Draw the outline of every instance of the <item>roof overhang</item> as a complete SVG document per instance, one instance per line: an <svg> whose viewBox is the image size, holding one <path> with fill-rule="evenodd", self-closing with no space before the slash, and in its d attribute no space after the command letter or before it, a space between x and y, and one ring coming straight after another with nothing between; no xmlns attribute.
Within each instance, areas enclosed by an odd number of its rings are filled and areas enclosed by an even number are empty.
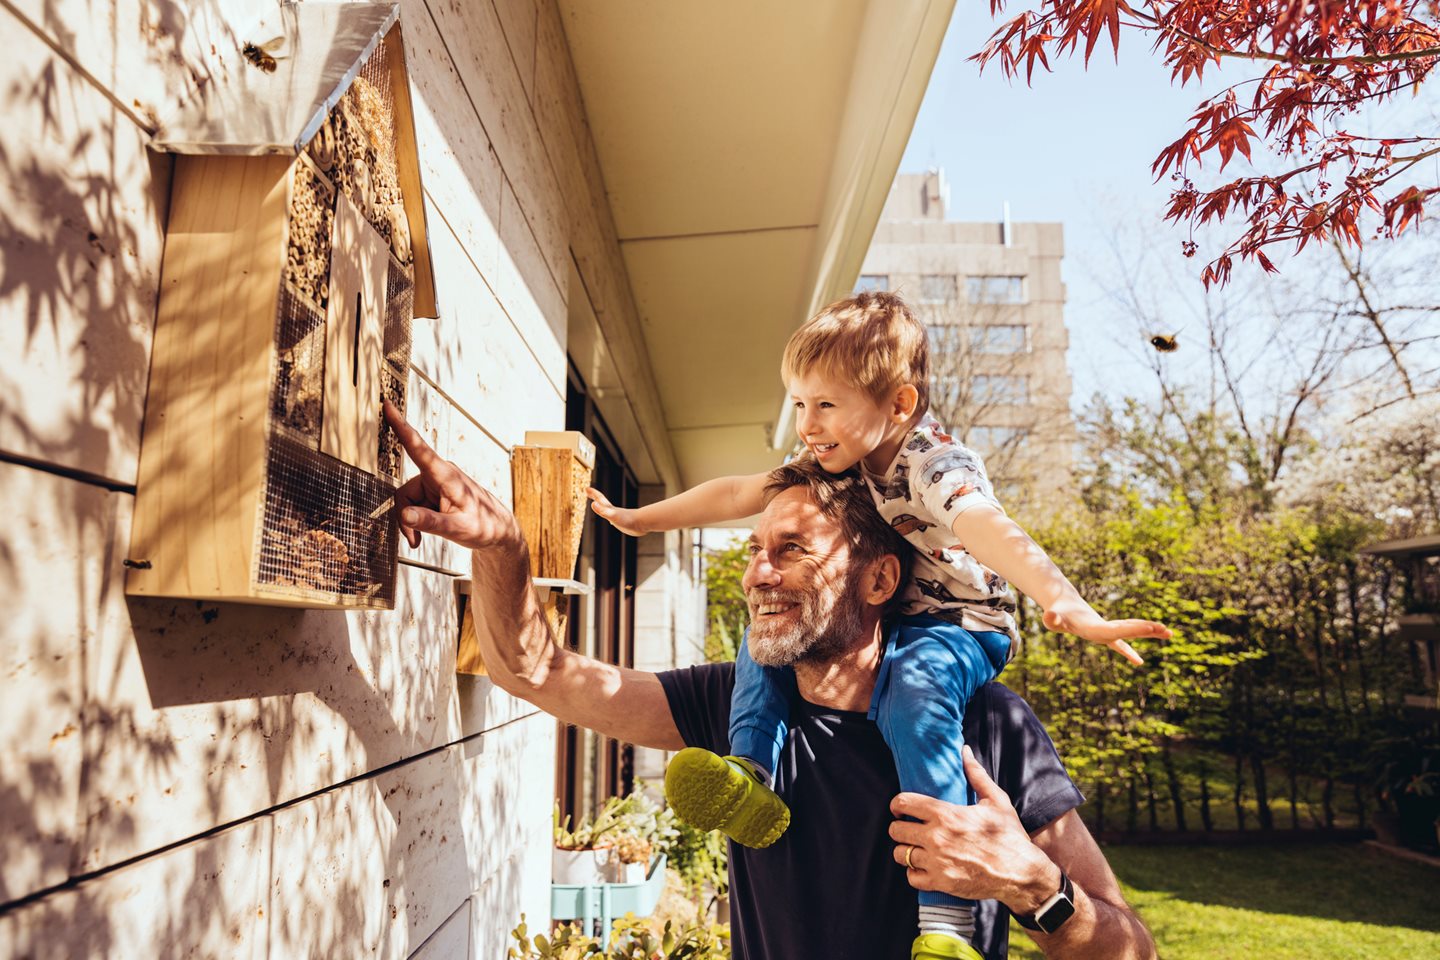
<svg viewBox="0 0 1440 960"><path fill-rule="evenodd" d="M792 438L778 365L785 340L810 314L851 289L910 133L950 18L954 0L750 0L725 4L562 0L565 27L639 316L640 328L668 436L646 438L657 473L640 481L689 486L714 476L765 470L779 463Z"/></svg>
<svg viewBox="0 0 1440 960"><path fill-rule="evenodd" d="M1430 535L1420 537L1380 542L1363 547L1358 551L1363 554L1396 558L1405 557L1426 557L1440 555L1440 535Z"/></svg>

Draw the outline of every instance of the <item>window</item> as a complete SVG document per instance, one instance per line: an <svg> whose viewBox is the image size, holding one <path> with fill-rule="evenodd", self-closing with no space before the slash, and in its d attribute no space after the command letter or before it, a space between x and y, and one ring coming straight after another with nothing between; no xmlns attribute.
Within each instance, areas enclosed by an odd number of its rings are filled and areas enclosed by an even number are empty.
<svg viewBox="0 0 1440 960"><path fill-rule="evenodd" d="M1022 427L994 426L972 426L968 432L967 443L981 454L988 454L1001 449L1023 446L1027 439L1029 431Z"/></svg>
<svg viewBox="0 0 1440 960"><path fill-rule="evenodd" d="M1019 304L1024 302L1024 276L972 276L967 278L967 293L968 301L973 304Z"/></svg>
<svg viewBox="0 0 1440 960"><path fill-rule="evenodd" d="M1025 352L1027 348L1027 326L1017 325L988 325L971 328L971 348L974 352L990 354L1012 354Z"/></svg>
<svg viewBox="0 0 1440 960"><path fill-rule="evenodd" d="M1027 378L1022 375L991 375L984 374L973 377L973 393L975 402L985 404L1025 404L1028 400L1028 387Z"/></svg>
<svg viewBox="0 0 1440 960"><path fill-rule="evenodd" d="M854 293L882 291L889 290L889 276L882 274L860 274L854 289Z"/></svg>
<svg viewBox="0 0 1440 960"><path fill-rule="evenodd" d="M925 303L953 303L957 298L957 278L952 275L921 275L920 280L920 287L919 300Z"/></svg>
<svg viewBox="0 0 1440 960"><path fill-rule="evenodd" d="M577 578L595 588L589 596L571 598L565 646L600 660L625 667L634 666L635 595L638 561L638 541L587 514L577 567ZM607 796L627 794L632 790L634 747L586 730L559 722L556 762L556 793L562 814L576 818L595 811ZM572 362L569 367L566 408L566 429L579 430L595 442L596 460L593 484L617 505L638 506L638 485L633 472L595 404L595 399Z"/></svg>
<svg viewBox="0 0 1440 960"><path fill-rule="evenodd" d="M956 353L963 349L965 328L951 324L929 324L927 328L929 345L932 355L946 355Z"/></svg>

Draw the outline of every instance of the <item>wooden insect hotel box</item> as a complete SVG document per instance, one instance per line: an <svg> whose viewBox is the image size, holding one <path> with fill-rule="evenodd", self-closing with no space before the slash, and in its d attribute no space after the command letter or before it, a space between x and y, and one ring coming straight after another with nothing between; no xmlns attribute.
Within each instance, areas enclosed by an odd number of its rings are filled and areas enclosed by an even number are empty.
<svg viewBox="0 0 1440 960"><path fill-rule="evenodd" d="M413 318L435 316L434 291L397 4L307 2L281 5L239 38L235 64L159 130L151 146L176 155L127 576L127 593L295 606L392 608L395 592L398 538L391 497L401 478L403 453L382 415L382 397L404 410Z"/></svg>
<svg viewBox="0 0 1440 960"><path fill-rule="evenodd" d="M588 508L587 492L594 470L596 450L593 443L581 433L571 431L557 432L527 431L524 445L514 447L511 459L514 512L530 552L530 573L555 639L564 644L571 596L589 593L589 587L573 580ZM467 604L462 617L457 672L485 673L475 632L473 607Z"/></svg>

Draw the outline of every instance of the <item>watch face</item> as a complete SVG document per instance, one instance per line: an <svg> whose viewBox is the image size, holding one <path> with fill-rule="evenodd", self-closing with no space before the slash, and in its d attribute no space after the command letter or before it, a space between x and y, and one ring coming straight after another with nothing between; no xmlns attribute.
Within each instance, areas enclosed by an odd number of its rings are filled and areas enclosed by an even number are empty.
<svg viewBox="0 0 1440 960"><path fill-rule="evenodd" d="M1068 896L1063 895L1046 910L1035 917L1035 922L1044 933L1052 933L1059 929L1075 912L1074 904Z"/></svg>

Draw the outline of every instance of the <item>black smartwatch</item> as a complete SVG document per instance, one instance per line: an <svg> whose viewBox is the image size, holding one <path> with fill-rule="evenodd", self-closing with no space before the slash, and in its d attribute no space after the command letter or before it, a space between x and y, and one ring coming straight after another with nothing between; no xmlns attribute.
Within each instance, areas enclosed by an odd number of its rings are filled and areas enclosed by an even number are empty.
<svg viewBox="0 0 1440 960"><path fill-rule="evenodd" d="M1072 883L1062 869L1060 888L1054 895L1047 900L1031 915L1025 916L1014 914L1014 919L1024 928L1050 934L1058 930L1075 912Z"/></svg>

